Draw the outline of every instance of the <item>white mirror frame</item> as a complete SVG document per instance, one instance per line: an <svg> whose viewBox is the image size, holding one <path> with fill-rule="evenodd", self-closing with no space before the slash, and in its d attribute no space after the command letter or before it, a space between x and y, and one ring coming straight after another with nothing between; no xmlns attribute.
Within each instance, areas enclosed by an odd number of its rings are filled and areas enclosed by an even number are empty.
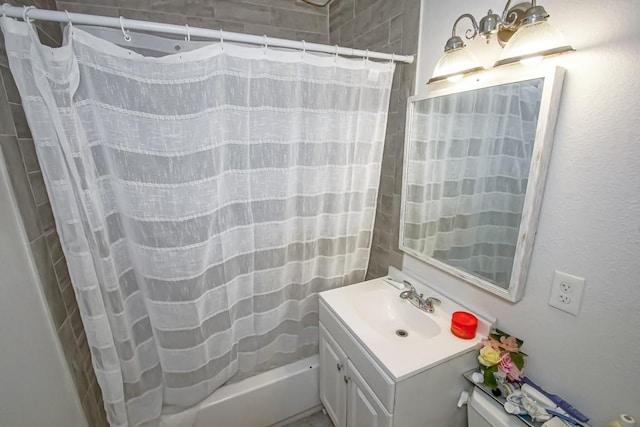
<svg viewBox="0 0 640 427"><path fill-rule="evenodd" d="M399 239L399 247L403 252L440 269L462 280L486 290L500 297L513 302L521 300L523 296L534 243L553 141L560 101L565 70L559 67L540 67L532 68L516 65L487 71L470 77L452 85L446 81L429 85L429 92L424 95L410 97L407 102L407 112L405 132L404 169L403 173L401 213ZM411 127L414 103L421 100L494 86L529 80L544 78L542 94L528 181L509 287L505 289L478 276L461 270L434 258L420 253L403 244L407 172Z"/></svg>

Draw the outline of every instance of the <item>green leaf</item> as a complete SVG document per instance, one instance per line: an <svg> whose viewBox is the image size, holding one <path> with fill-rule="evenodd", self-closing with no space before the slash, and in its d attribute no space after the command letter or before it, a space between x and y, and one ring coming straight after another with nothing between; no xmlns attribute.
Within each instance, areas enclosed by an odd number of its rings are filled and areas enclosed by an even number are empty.
<svg viewBox="0 0 640 427"><path fill-rule="evenodd" d="M523 370L525 362L522 354L514 352L509 352L511 359L519 370Z"/></svg>
<svg viewBox="0 0 640 427"><path fill-rule="evenodd" d="M494 332L500 336L509 336L509 334L501 330L496 328Z"/></svg>
<svg viewBox="0 0 640 427"><path fill-rule="evenodd" d="M484 384L488 387L492 389L494 389L498 387L498 385L494 375L491 369L484 369L483 374Z"/></svg>

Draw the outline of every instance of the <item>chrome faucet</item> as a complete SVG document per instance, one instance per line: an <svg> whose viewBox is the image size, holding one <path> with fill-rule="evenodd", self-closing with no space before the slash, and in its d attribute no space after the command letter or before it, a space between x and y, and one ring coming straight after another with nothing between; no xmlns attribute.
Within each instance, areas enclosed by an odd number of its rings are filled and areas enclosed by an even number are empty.
<svg viewBox="0 0 640 427"><path fill-rule="evenodd" d="M408 300L414 305L420 309L425 311L429 313L433 313L435 309L433 304L440 304L441 302L438 298L430 297L424 298L424 294L421 293L419 294L411 283L405 280L403 283L410 288L409 289L401 292L399 297L402 299Z"/></svg>

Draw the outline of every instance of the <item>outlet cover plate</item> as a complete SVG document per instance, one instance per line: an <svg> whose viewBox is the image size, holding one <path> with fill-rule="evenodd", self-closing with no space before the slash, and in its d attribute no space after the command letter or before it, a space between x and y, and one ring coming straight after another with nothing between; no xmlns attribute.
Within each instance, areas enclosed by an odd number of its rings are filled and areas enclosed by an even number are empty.
<svg viewBox="0 0 640 427"><path fill-rule="evenodd" d="M580 305L585 284L585 279L577 276L555 270L549 303L549 305L569 313L577 317L577 315Z"/></svg>

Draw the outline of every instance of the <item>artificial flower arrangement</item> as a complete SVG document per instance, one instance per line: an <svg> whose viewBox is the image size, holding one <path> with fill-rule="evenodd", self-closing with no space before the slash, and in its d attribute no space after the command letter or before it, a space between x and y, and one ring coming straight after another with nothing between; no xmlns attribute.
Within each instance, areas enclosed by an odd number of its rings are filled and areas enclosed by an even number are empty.
<svg viewBox="0 0 640 427"><path fill-rule="evenodd" d="M492 389L496 389L499 383L519 381L523 376L523 370L526 364L526 354L521 351L523 341L497 329L481 342L480 352L478 359L483 376L485 385Z"/></svg>

